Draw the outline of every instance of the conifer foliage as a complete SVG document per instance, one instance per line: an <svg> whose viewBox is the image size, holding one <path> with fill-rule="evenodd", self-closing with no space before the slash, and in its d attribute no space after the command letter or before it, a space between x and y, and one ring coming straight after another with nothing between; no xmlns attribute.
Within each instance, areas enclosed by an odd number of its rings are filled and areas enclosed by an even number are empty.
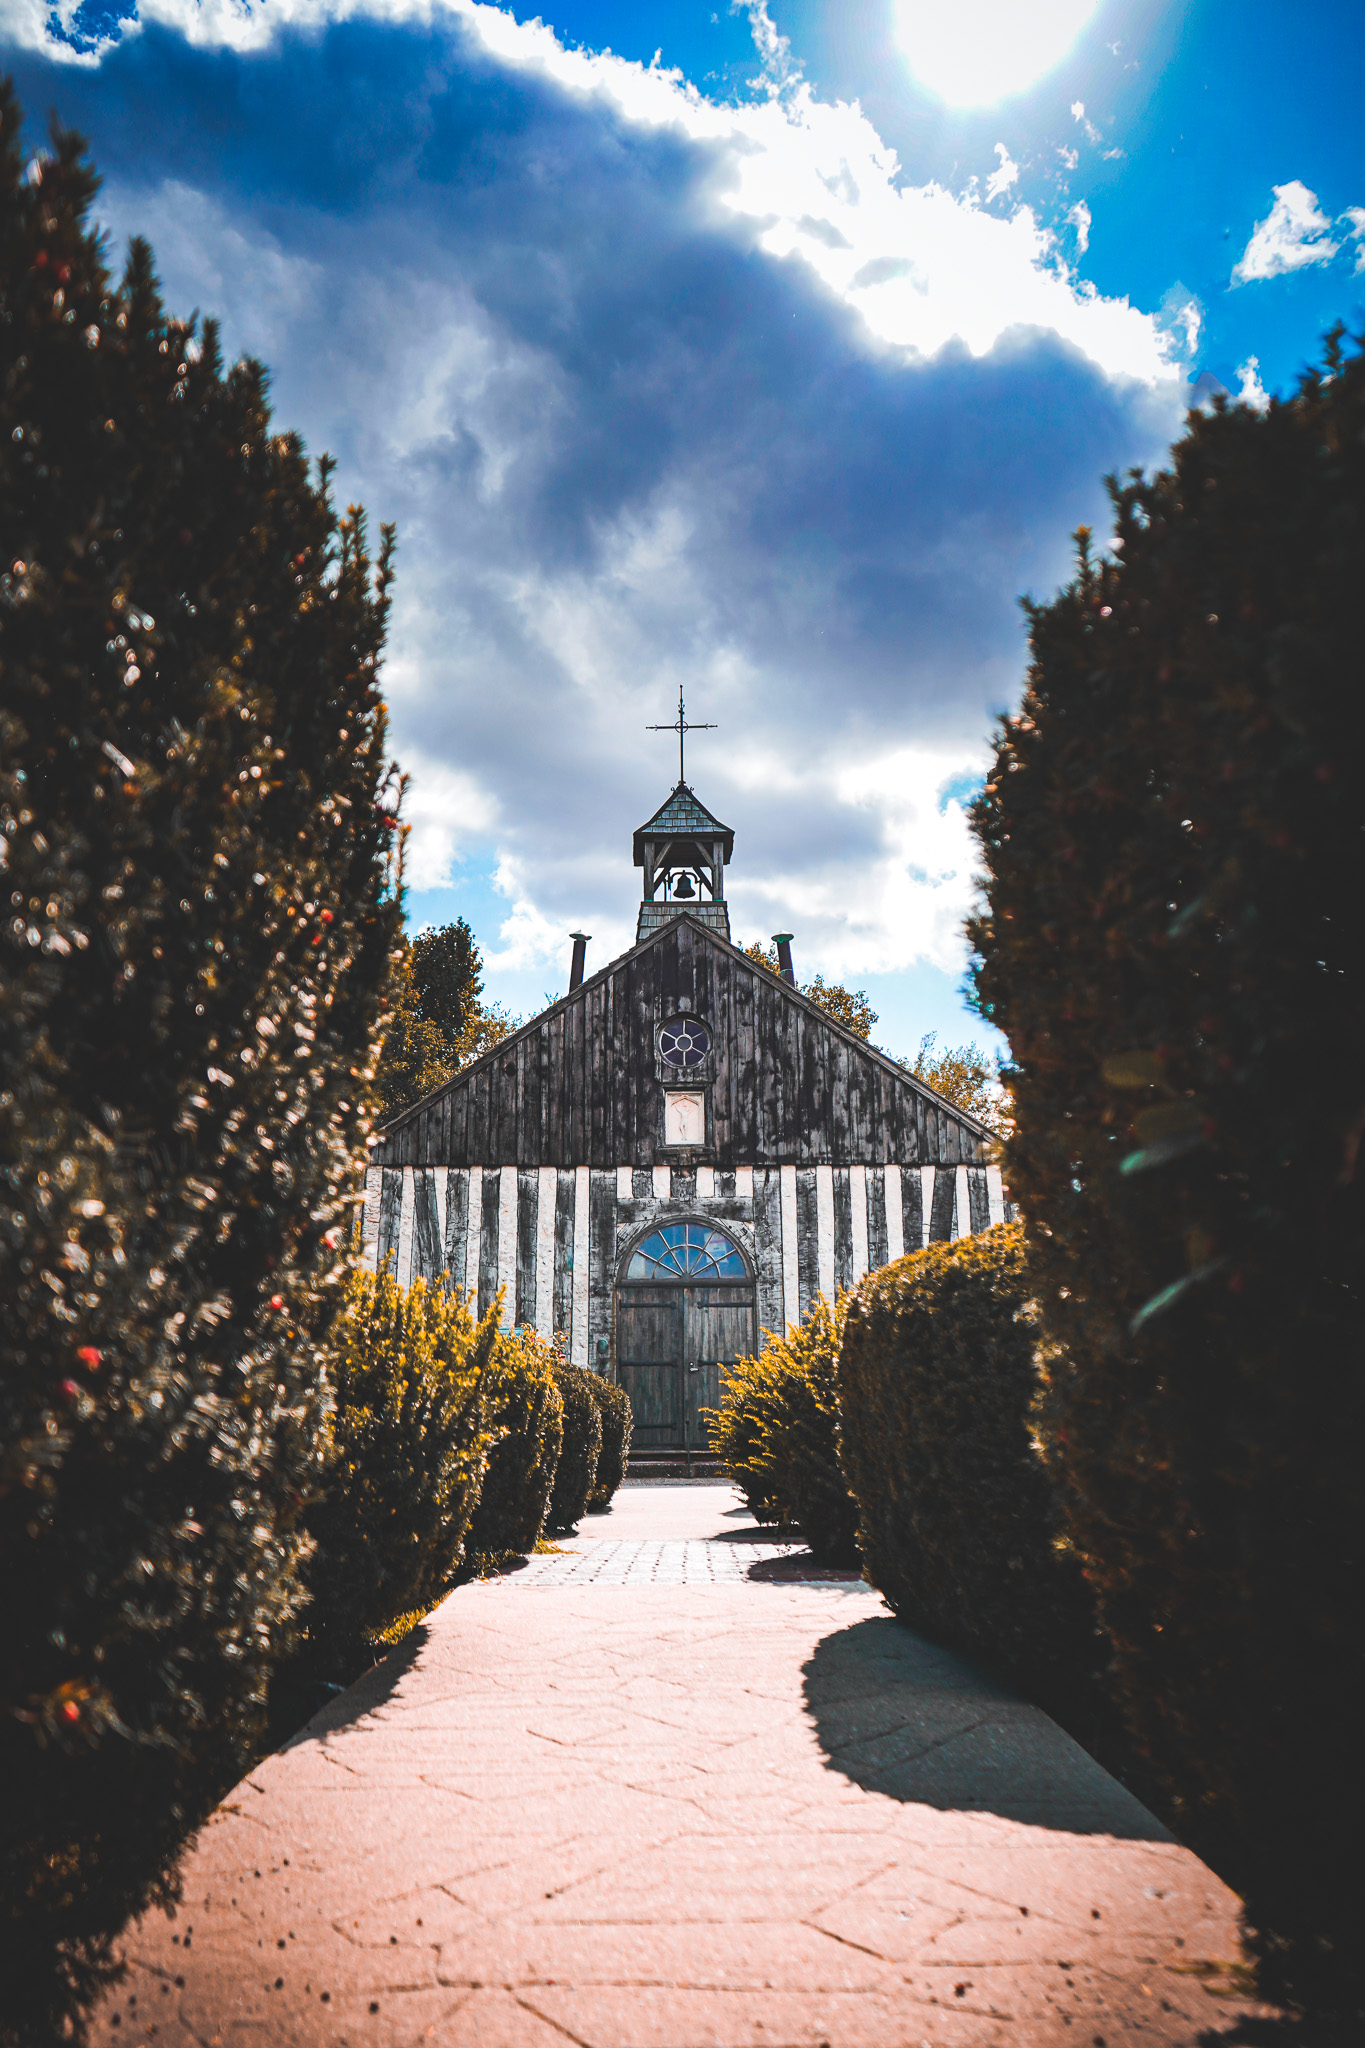
<svg viewBox="0 0 1365 2048"><path fill-rule="evenodd" d="M1267 1991L1358 2034L1365 2017L1359 1746L1365 1546L1365 1191L1360 1033L1365 991L1361 912L1361 591L1365 586L1365 359L1336 340L1290 401L1193 415L1167 472L1114 489L1118 559L1095 559L1082 535L1076 580L1051 604L1031 608L1032 664L1021 716L1007 720L975 822L988 870L988 906L974 928L981 1006L1012 1046L1006 1176L1028 1222L1033 1279L1051 1343L1039 1428L1116 1649L1115 1671L1127 1720L1188 1833L1244 1895Z"/></svg>
<svg viewBox="0 0 1365 2048"><path fill-rule="evenodd" d="M720 1409L711 1412L710 1446L758 1519L802 1536L817 1559L832 1566L856 1564L857 1509L840 1462L840 1404L836 1365L851 1297L845 1290L832 1307L818 1295L802 1324L790 1326L784 1337L767 1330L759 1356L738 1361L723 1379Z"/></svg>
<svg viewBox="0 0 1365 2048"><path fill-rule="evenodd" d="M493 1437L490 1421L499 1335L496 1304L477 1324L462 1295L417 1280L402 1290L389 1272L352 1274L344 1313L334 1327L326 1363L336 1406L332 1428L335 1452L308 1525L317 1544L307 1572L313 1597L304 1615L310 1663L329 1659L337 1669L406 1614L424 1611L448 1588L460 1564Z"/></svg>
<svg viewBox="0 0 1365 2048"><path fill-rule="evenodd" d="M390 535L372 564L359 512L339 520L296 439L272 431L259 365L222 366L214 331L167 317L145 246L134 244L123 283L112 283L87 216L97 181L71 133L26 171L13 90L0 86L0 1194L0 1900L0 2043L57 2039L108 1969L109 1941L130 1911L172 1895L178 1850L250 1756L272 1659L285 1647L302 1593L303 1520L326 1420L320 1357L345 1273L339 1251L367 1129L371 1062L397 914L390 887L394 826L377 669L387 609Z"/></svg>
<svg viewBox="0 0 1365 2048"><path fill-rule="evenodd" d="M499 1042L514 1028L513 1021L498 1006L482 1004L482 958L467 921L463 920L422 932L414 941L400 940L390 991L391 1016L380 1055L376 1084L381 1118L388 1119L398 1115L450 1079L464 1066Z"/></svg>

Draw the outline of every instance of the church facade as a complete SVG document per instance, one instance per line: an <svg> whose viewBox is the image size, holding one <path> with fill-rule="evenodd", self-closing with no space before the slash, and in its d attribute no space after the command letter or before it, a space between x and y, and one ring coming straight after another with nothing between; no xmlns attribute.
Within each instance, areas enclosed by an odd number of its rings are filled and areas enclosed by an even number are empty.
<svg viewBox="0 0 1365 2048"><path fill-rule="evenodd" d="M475 1296L481 1313L502 1288L505 1320L558 1339L574 1362L616 1377L632 1397L639 1447L704 1449L704 1408L716 1405L725 1365L759 1347L762 1327L779 1329L870 1270L930 1242L972 1233L1005 1218L1003 1192L985 1129L800 995L790 975L789 935L780 935L781 977L758 965L731 943L723 877L734 839L682 782L634 840L644 885L634 948L586 979L579 936L570 993L385 1127L372 1145L364 1211L365 1259L392 1263L400 1283L442 1277Z"/></svg>

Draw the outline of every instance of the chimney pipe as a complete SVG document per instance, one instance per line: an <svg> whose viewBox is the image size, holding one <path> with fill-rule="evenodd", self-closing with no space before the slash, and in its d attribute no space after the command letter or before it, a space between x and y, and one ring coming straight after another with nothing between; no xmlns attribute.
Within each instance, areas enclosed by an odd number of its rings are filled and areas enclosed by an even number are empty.
<svg viewBox="0 0 1365 2048"><path fill-rule="evenodd" d="M772 935L777 949L780 975L795 987L795 980L791 952L791 941L794 935L786 932Z"/></svg>
<svg viewBox="0 0 1365 2048"><path fill-rule="evenodd" d="M569 989L570 993L580 987L584 978L586 945L591 935L575 932L570 935L573 941L573 950L570 974Z"/></svg>

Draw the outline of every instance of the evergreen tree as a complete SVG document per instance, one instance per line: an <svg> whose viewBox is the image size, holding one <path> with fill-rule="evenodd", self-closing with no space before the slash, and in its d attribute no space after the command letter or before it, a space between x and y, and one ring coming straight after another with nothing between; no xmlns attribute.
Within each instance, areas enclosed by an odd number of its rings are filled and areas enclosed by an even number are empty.
<svg viewBox="0 0 1365 2048"><path fill-rule="evenodd" d="M482 1005L482 958L468 923L463 919L422 933L412 942L403 939L394 967L390 996L392 1017L384 1042L376 1081L382 1118L392 1118L453 1077L461 1068L503 1039L515 1025L499 1007Z"/></svg>
<svg viewBox="0 0 1365 2048"><path fill-rule="evenodd" d="M1050 603L1029 605L1032 659L1021 711L999 729L995 764L972 815L986 866L986 903L972 925L981 1011L1009 1037L1011 1115L1004 1169L1030 1232L1030 1284L1046 1330L1044 1394L1031 1423L1057 1478L1114 1650L1112 1674L1132 1734L1184 1831L1244 1897L1263 1992L1311 2014L1313 2042L1365 2039L1359 1742L1365 1426L1365 1192L1360 1034L1365 1003L1359 874L1362 833L1360 591L1365 582L1365 355L1338 336L1289 401L1193 413L1165 471L1111 486L1117 547L1097 560L1082 529L1075 580Z"/></svg>
<svg viewBox="0 0 1365 2048"><path fill-rule="evenodd" d="M0 1736L0 2039L9 2048L80 2037L80 2013L111 1970L110 1942L129 1913L172 1898L181 1845L253 1757L272 1660L286 1648L302 1593L303 1519L324 1443L327 1401L320 1361L346 1269L339 1251L371 1120L372 1059L394 931L392 787L377 669L386 618L391 535L372 564L359 510L339 519L296 438L273 431L259 365L222 366L214 329L167 317L146 246L134 243L122 284L112 283L88 213L98 185L77 136L59 131L26 173L13 89L0 84L0 877L8 912L0 933Z"/></svg>

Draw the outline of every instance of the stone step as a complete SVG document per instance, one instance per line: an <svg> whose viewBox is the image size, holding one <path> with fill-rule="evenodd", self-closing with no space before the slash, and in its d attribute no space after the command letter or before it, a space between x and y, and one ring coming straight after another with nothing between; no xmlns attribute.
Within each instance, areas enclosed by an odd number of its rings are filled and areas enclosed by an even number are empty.
<svg viewBox="0 0 1365 2048"><path fill-rule="evenodd" d="M700 1450L689 1451L670 1449L646 1448L629 1452L627 1478L721 1478L725 1476L720 1462L708 1452Z"/></svg>

